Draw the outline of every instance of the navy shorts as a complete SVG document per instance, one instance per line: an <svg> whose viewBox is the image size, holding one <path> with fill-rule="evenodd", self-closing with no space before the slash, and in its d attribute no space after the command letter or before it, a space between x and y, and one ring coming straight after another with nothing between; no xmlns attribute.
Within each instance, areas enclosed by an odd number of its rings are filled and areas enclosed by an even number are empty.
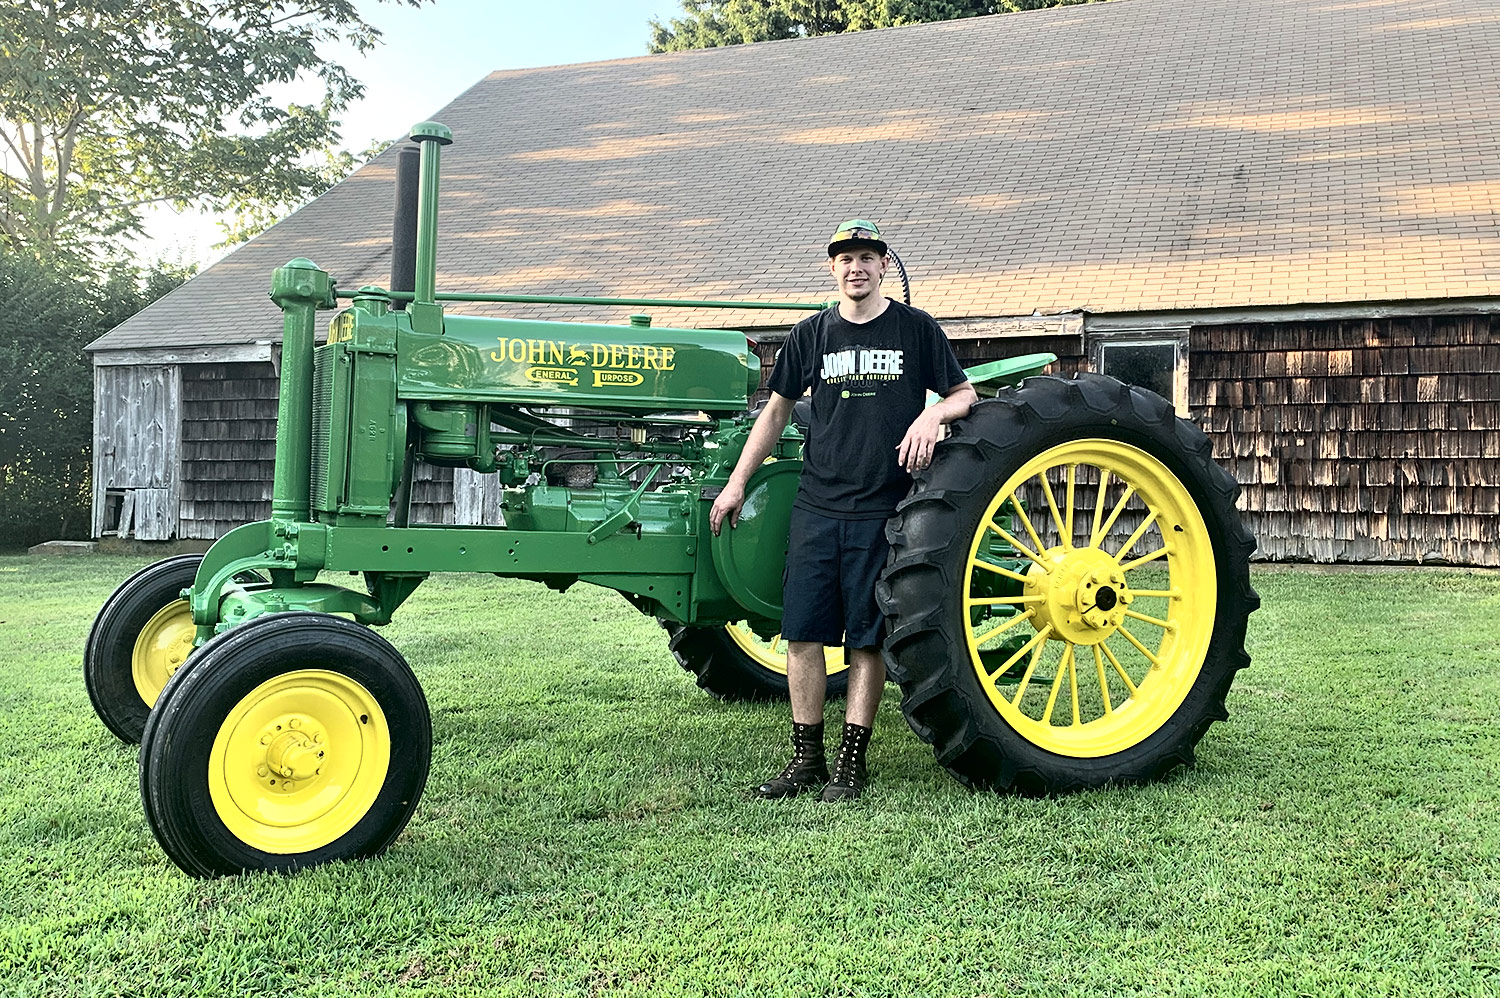
<svg viewBox="0 0 1500 998"><path fill-rule="evenodd" d="M794 506L791 517L784 589L782 635L785 640L855 648L876 647L882 640L883 619L875 601L875 584L887 561L888 545L885 535L886 518L851 520L832 518Z"/></svg>

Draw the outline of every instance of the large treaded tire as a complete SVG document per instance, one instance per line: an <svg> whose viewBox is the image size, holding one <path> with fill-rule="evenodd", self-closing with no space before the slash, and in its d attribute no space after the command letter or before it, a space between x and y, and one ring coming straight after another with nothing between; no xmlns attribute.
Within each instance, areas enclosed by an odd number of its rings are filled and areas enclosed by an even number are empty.
<svg viewBox="0 0 1500 998"><path fill-rule="evenodd" d="M695 676L698 686L720 699L730 701L785 701L790 698L787 674L759 662L738 645L725 627L686 626L657 618L669 636L669 647L680 665ZM828 674L826 696L830 701L847 694L848 671L847 667Z"/></svg>
<svg viewBox="0 0 1500 998"><path fill-rule="evenodd" d="M325 614L294 612L257 618L202 645L167 684L144 729L139 769L143 805L152 831L172 861L191 876L208 877L248 871L288 871L379 854L397 837L415 810L429 773L432 741L430 715L420 684L397 649L364 626Z"/></svg>
<svg viewBox="0 0 1500 998"><path fill-rule="evenodd" d="M1044 794L1156 779L1194 760L1194 747L1213 722L1227 718L1224 699L1236 672L1250 663L1244 647L1248 614L1260 605L1250 583L1248 561L1255 544L1234 508L1239 484L1213 461L1210 439L1157 395L1106 377L1086 374L1072 379L1038 376L977 405L937 447L931 467L919 477L886 529L893 549L876 596L888 619L885 652L890 676L902 686L902 709L915 733L933 747L938 761L966 786ZM1008 723L991 689L986 690L969 645L972 638L967 579L974 575L971 553L1004 486L1058 447L1091 445L1093 440L1156 460L1181 486L1167 485L1186 504L1196 505L1212 547L1214 589L1212 625L1200 624L1206 655L1184 665L1180 705L1136 743L1090 755L1068 754L1038 745L1049 729ZM1073 657L1073 680L1092 680ZM1080 724L1075 684L1072 724ZM1014 702L1019 706L1025 693L1024 680ZM1104 719L1118 725L1125 712ZM1101 664L1098 685L1107 685Z"/></svg>
<svg viewBox="0 0 1500 998"><path fill-rule="evenodd" d="M134 573L113 592L97 614L87 639L83 659L84 682L96 713L110 731L129 745L139 743L152 705L143 698L135 683L132 666L136 645L143 629L160 611L179 600L181 591L192 584L203 554L185 554L158 561Z"/></svg>

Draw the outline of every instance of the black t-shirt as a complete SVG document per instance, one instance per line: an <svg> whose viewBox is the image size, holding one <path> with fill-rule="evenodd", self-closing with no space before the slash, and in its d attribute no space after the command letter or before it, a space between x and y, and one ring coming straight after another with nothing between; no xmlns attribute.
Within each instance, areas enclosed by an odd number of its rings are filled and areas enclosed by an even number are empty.
<svg viewBox="0 0 1500 998"><path fill-rule="evenodd" d="M796 505L837 519L887 518L910 489L911 477L900 467L896 449L913 421L923 410L928 390L944 395L966 378L941 328L929 314L892 300L878 317L862 324L845 321L835 305L794 325L776 361L768 387L777 394L795 400L811 387L812 417L803 457L804 463Z"/></svg>

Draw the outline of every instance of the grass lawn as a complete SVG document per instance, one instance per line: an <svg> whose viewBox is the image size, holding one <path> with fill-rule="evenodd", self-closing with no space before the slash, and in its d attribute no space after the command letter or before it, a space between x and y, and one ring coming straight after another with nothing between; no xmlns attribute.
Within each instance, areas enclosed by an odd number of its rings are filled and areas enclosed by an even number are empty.
<svg viewBox="0 0 1500 998"><path fill-rule="evenodd" d="M1230 722L1213 727L1199 748L1199 766L1158 785L1039 800L967 792L945 774L906 727L891 688L872 745L873 789L855 806L750 801L744 790L784 762L786 708L716 703L672 661L662 633L616 595L582 586L562 596L532 584L440 576L422 587L385 633L410 659L433 705L433 773L414 820L383 859L286 875L191 881L164 858L140 813L135 748L119 744L94 717L80 678L80 652L95 609L141 558L0 558L0 995L342 994L1233 995L1495 995L1500 973L1500 575L1423 571L1371 574L1256 573L1265 608L1251 618L1252 664L1230 692Z"/></svg>

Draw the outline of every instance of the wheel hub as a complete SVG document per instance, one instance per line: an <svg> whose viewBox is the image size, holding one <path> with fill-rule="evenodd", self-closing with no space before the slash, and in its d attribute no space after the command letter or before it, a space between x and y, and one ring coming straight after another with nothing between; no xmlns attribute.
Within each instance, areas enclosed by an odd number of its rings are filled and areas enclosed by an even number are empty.
<svg viewBox="0 0 1500 998"><path fill-rule="evenodd" d="M1105 641L1122 624L1127 609L1134 598L1118 562L1099 548L1071 548L1053 547L1043 554L1045 566L1035 563L1027 575L1026 594L1044 597L1035 604L1037 611L1033 622L1038 631L1050 624L1054 633L1075 644L1094 645Z"/></svg>
<svg viewBox="0 0 1500 998"><path fill-rule="evenodd" d="M265 727L261 733L260 742L265 747L264 760L257 768L257 775L272 789L285 793L294 791L304 782L320 775L327 760L328 747L327 736L320 726L302 717L293 715L280 718Z"/></svg>

